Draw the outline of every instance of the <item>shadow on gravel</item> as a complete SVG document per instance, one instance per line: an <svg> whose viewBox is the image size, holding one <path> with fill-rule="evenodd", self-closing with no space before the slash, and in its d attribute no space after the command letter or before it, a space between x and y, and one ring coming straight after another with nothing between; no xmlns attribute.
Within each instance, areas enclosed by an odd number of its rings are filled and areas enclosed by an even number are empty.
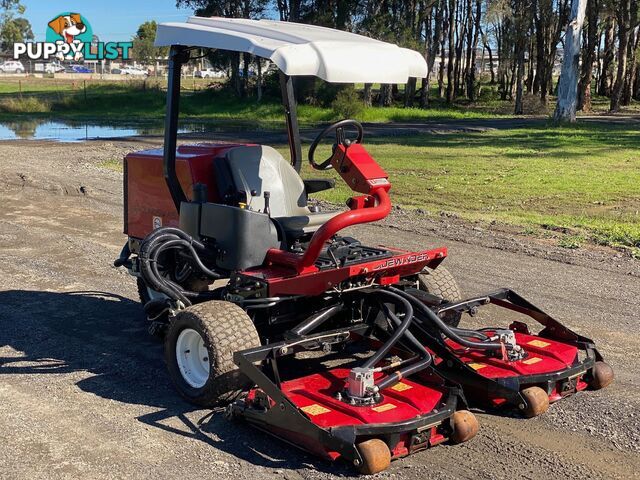
<svg viewBox="0 0 640 480"><path fill-rule="evenodd" d="M165 370L161 344L150 337L146 330L146 322L139 303L117 295L101 292L57 292L12 290L0 292L0 347L8 346L20 353L14 356L0 356L0 377L11 375L81 374L84 378L76 383L81 390L109 400L158 408L158 410L135 418L140 422L178 435L201 441L252 464L271 468L294 469L305 468L336 473L349 473L347 466L320 461L240 422L232 422L224 418L222 411L199 411L182 400L172 388Z"/></svg>

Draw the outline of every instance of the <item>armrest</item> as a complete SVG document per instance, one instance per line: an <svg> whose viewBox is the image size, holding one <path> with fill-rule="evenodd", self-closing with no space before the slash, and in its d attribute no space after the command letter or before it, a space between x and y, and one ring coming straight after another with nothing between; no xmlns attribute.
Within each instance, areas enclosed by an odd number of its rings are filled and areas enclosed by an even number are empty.
<svg viewBox="0 0 640 480"><path fill-rule="evenodd" d="M303 181L307 195L330 189L335 187L335 179L307 179Z"/></svg>

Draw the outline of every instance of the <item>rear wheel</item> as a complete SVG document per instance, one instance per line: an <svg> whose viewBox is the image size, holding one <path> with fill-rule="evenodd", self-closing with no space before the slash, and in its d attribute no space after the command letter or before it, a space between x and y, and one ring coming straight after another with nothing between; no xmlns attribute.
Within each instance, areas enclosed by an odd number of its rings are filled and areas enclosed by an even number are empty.
<svg viewBox="0 0 640 480"><path fill-rule="evenodd" d="M452 274L445 268L440 266L435 269L425 267L418 276L419 289L428 293L439 297L448 302L453 302L462 300L461 292L457 283ZM461 319L462 313L458 312L447 312L442 319L449 325L455 327L459 325Z"/></svg>
<svg viewBox="0 0 640 480"><path fill-rule="evenodd" d="M233 362L234 352L260 346L260 340L251 318L239 307L233 303L221 301L210 301L192 306L178 313L171 322L165 340L165 359L171 380L181 395L190 402L199 406L210 407L233 401L245 389L251 386L251 382L242 374Z"/></svg>

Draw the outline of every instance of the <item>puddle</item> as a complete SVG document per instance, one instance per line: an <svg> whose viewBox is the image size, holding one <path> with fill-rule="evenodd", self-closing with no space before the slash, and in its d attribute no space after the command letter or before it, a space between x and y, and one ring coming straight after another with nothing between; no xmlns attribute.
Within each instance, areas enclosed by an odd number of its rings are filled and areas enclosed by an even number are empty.
<svg viewBox="0 0 640 480"><path fill-rule="evenodd" d="M130 123L120 122L108 123L76 121L60 121L39 119L35 120L0 121L0 140L14 140L18 139L39 140L49 140L63 142L78 142L93 139L123 137L141 135L162 135L164 130L161 122L153 123ZM187 133L201 129L180 128L179 133Z"/></svg>

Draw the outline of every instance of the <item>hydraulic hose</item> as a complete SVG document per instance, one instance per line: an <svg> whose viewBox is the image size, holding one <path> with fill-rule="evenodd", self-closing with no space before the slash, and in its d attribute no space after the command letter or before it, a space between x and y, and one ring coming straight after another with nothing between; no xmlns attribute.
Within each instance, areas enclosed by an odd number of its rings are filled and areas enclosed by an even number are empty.
<svg viewBox="0 0 640 480"><path fill-rule="evenodd" d="M414 363L392 373L388 375L376 384L378 391L391 387L399 382L404 378L416 373L427 368L432 363L432 358L430 355Z"/></svg>
<svg viewBox="0 0 640 480"><path fill-rule="evenodd" d="M457 343L467 348L479 350L500 350L503 348L512 349L512 346L503 344L499 342L477 342L471 341L460 335L443 321L430 309L417 299L403 291L394 287L389 287L389 290L401 296L414 305L420 312L424 314L431 323L447 337L453 340ZM461 329L455 329L459 331Z"/></svg>
<svg viewBox="0 0 640 480"><path fill-rule="evenodd" d="M399 340L405 333L412 321L413 317L413 309L410 303L405 299L398 295L385 290L380 289L375 291L378 293L389 296L402 303L405 311L405 315L403 320L393 333L380 349L376 352L364 363L363 368L371 368L383 358L388 352Z"/></svg>
<svg viewBox="0 0 640 480"><path fill-rule="evenodd" d="M411 344L417 349L421 356L429 355L429 353L423 345L415 337L411 332L407 330L404 335ZM394 313L389 310L387 306L383 304L383 307L387 316L397 327L401 326L401 321Z"/></svg>
<svg viewBox="0 0 640 480"><path fill-rule="evenodd" d="M390 387L401 381L404 378L427 368L432 362L432 356L420 342L409 332L409 331L405 331L405 336L409 341L420 353L421 359L394 372L381 379L376 385L379 391ZM387 316L396 326L400 326L401 322L396 315L392 312L383 304Z"/></svg>
<svg viewBox="0 0 640 480"><path fill-rule="evenodd" d="M152 288L163 293L173 300L180 301L187 306L192 305L188 297L198 297L198 293L187 291L178 284L163 276L158 269L158 258L162 252L171 249L179 249L185 251L196 268L203 274L212 279L220 278L219 274L205 266L198 254L197 250L203 251L207 249L203 244L179 229L171 227L164 227L151 232L144 240L140 249L140 268L143 279Z"/></svg>

